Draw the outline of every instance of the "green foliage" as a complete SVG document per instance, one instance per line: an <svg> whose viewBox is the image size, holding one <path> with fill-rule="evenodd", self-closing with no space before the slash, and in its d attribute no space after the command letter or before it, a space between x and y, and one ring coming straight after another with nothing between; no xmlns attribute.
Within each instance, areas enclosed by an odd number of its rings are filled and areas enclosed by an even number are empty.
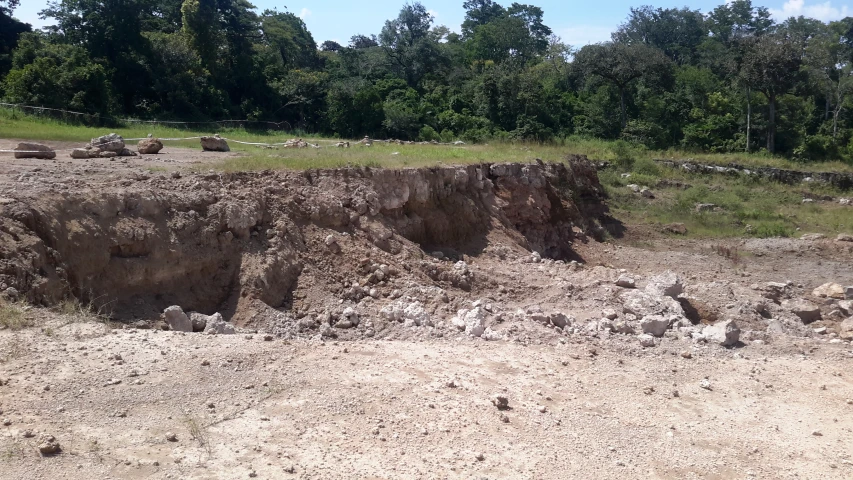
<svg viewBox="0 0 853 480"><path fill-rule="evenodd" d="M612 34L611 41L572 50L544 22L545 12L535 5L489 0L464 0L465 17L458 34L436 22L424 5L406 2L378 31L354 35L346 45L327 40L319 48L304 22L290 11L258 10L246 0L65 0L50 2L42 14L53 25L35 34L9 16L14 2L6 1L0 9L0 94L3 100L126 117L195 120L241 118L278 122L292 129L338 137L389 136L407 139L461 139L476 143L502 141L561 144L581 138L625 141L612 148L599 144L598 152L628 169L649 150L684 149L693 156L717 153L733 158L743 152L766 151L770 162L853 162L853 114L849 110L853 81L853 19L826 23L800 16L776 24L767 9L744 0L723 3L706 15L689 8L632 7L625 22Z"/></svg>

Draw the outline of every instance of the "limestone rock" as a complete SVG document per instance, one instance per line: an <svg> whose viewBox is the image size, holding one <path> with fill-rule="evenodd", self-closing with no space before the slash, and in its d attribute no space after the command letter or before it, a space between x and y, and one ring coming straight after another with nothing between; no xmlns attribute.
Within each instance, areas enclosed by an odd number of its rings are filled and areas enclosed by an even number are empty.
<svg viewBox="0 0 853 480"><path fill-rule="evenodd" d="M684 311L679 302L667 296L662 296L651 294L645 291L637 290L628 290L622 293L620 297L623 303L623 309L624 313L632 314L640 318L652 315L660 315L667 316L675 315L680 317L684 315Z"/></svg>
<svg viewBox="0 0 853 480"><path fill-rule="evenodd" d="M400 322L407 326L433 326L433 323L428 312L424 308L422 303L418 301L407 301L401 300L389 305L383 307L380 312L382 316L390 321Z"/></svg>
<svg viewBox="0 0 853 480"><path fill-rule="evenodd" d="M829 282L831 283L826 283L814 289L812 293L815 297L825 298L844 299L845 297L845 292L844 287L838 284Z"/></svg>
<svg viewBox="0 0 853 480"><path fill-rule="evenodd" d="M839 234L836 238L837 243L838 242L853 242L853 235L847 234Z"/></svg>
<svg viewBox="0 0 853 480"><path fill-rule="evenodd" d="M626 275L621 275L615 283L618 286L624 288L635 288L635 281L633 278Z"/></svg>
<svg viewBox="0 0 853 480"><path fill-rule="evenodd" d="M799 299L797 300L786 300L782 302L782 307L792 313L796 315L806 324L813 322L821 318L821 314L819 306L818 306L813 303L806 300Z"/></svg>
<svg viewBox="0 0 853 480"><path fill-rule="evenodd" d="M125 149L125 143L122 137L114 133L113 133L92 139L90 143L91 148L100 152L115 152L117 155Z"/></svg>
<svg viewBox="0 0 853 480"><path fill-rule="evenodd" d="M566 327L574 323L574 318L560 313L553 313L549 315L549 320L551 324L561 329Z"/></svg>
<svg viewBox="0 0 853 480"><path fill-rule="evenodd" d="M51 148L45 145L34 143L27 143L23 142L16 145L14 156L17 159L25 158L46 159L54 159L56 156L56 152Z"/></svg>
<svg viewBox="0 0 853 480"><path fill-rule="evenodd" d="M670 324L670 319L660 315L651 315L643 318L640 322L641 329L644 333L659 337L665 333Z"/></svg>
<svg viewBox="0 0 853 480"><path fill-rule="evenodd" d="M209 321L214 321L218 320L214 317L219 313L209 316L198 312L190 312L188 315L191 321L192 327L192 332L203 332L206 328Z"/></svg>
<svg viewBox="0 0 853 480"><path fill-rule="evenodd" d="M222 139L218 134L213 136L205 136L200 138L202 149L205 151L210 151L229 152L230 149L225 139Z"/></svg>
<svg viewBox="0 0 853 480"><path fill-rule="evenodd" d="M170 306L164 310L163 314L166 322L172 331L187 332L193 332L192 323L190 319L179 306Z"/></svg>
<svg viewBox="0 0 853 480"><path fill-rule="evenodd" d="M672 271L667 271L659 275L651 277L645 289L645 291L651 294L665 296L675 298L680 294L683 293L683 284L680 276Z"/></svg>
<svg viewBox="0 0 853 480"><path fill-rule="evenodd" d="M457 312L457 316L452 319L452 323L467 334L474 337L481 337L485 331L485 320L487 317L487 312L482 307L478 306L470 310L462 309Z"/></svg>
<svg viewBox="0 0 853 480"><path fill-rule="evenodd" d="M71 155L70 153L71 158L78 159L87 159L91 158L91 154L89 150L80 148L76 148L72 150Z"/></svg>
<svg viewBox="0 0 853 480"><path fill-rule="evenodd" d="M145 138L147 139L140 140L137 145L137 149L140 154L156 154L163 149L163 144L159 139L155 138Z"/></svg>
<svg viewBox="0 0 853 480"><path fill-rule="evenodd" d="M235 330L234 326L224 320L221 314L219 312L207 317L206 324L204 331L205 334L234 334Z"/></svg>
<svg viewBox="0 0 853 480"><path fill-rule="evenodd" d="M805 234L800 237L801 240L808 241L814 241L821 240L825 238L825 235L817 233L812 233L808 234Z"/></svg>
<svg viewBox="0 0 853 480"><path fill-rule="evenodd" d="M706 326L702 331L702 335L706 341L719 344L723 346L730 346L736 344L739 340L740 330L733 319L728 319L723 321L719 321L712 325Z"/></svg>
<svg viewBox="0 0 853 480"><path fill-rule="evenodd" d="M60 445L53 435L44 435L39 438L38 448L40 453L44 455L50 455L58 453L61 449Z"/></svg>
<svg viewBox="0 0 853 480"><path fill-rule="evenodd" d="M642 347L654 347L655 345L655 341L654 337L648 334L642 334L637 337L639 342Z"/></svg>

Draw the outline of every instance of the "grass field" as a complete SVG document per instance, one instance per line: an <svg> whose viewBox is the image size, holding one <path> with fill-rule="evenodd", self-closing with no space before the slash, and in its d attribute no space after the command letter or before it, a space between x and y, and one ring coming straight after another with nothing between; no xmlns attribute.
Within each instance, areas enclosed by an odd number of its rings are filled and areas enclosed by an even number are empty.
<svg viewBox="0 0 853 480"><path fill-rule="evenodd" d="M370 148L359 146L343 149L333 147L336 139L302 136L305 140L320 144L323 148L289 149L269 149L229 142L231 149L247 155L229 160L221 169L233 170L329 168L350 165L384 167L425 166L502 161L531 161L538 158L544 161L560 161L568 153L584 154L596 161L614 161L654 159L692 160L720 165L735 163L751 167L768 166L799 170L853 172L853 165L837 162L799 163L783 158L754 154L710 154L682 152L677 150L652 151L622 142L576 137L560 139L550 144L503 142L459 146L447 145L403 145L376 143ZM119 128L97 128L70 124L57 120L0 108L0 138L25 139L47 141L79 142L81 146L94 137L114 132L126 138L142 138L150 134L160 138L193 137L217 133L227 138L256 143L278 143L293 138L295 134L276 131L248 131L244 129L180 129L157 125L135 125ZM183 141L166 141L167 146L198 147L198 140Z"/></svg>
<svg viewBox="0 0 853 480"><path fill-rule="evenodd" d="M639 160L629 170L613 168L600 172L600 179L609 195L609 204L615 217L628 225L648 225L662 232L664 226L673 223L682 223L688 229L688 236L706 238L743 237L785 237L798 236L804 233L823 233L829 235L840 233L853 233L853 208L839 204L837 200L842 197L853 197L853 192L846 192L818 183L787 185L752 177L688 173L681 170L666 168L649 161ZM647 199L628 188L629 183L649 187L655 195L655 199ZM697 212L696 206L701 203L717 205L712 211ZM803 203L805 197L819 198L830 197L834 200ZM630 177L623 178L622 173L630 172Z"/></svg>

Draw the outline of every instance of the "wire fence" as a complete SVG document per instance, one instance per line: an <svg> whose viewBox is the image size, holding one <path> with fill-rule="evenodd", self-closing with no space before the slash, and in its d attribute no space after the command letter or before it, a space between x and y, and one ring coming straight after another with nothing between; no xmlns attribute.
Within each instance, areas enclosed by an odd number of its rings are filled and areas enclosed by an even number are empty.
<svg viewBox="0 0 853 480"><path fill-rule="evenodd" d="M157 119L149 120L117 117L95 113L89 113L49 107L0 102L0 107L8 108L13 110L17 109L37 116L47 116L51 118L66 121L74 120L81 121L86 118L89 123L94 123L103 126L131 125L136 124L169 126L174 128L207 125L214 125L231 128L252 128L256 129L260 127L269 130L285 131L289 132L294 130L292 124L286 120L278 122L265 120L239 119L227 119L207 121L161 120Z"/></svg>

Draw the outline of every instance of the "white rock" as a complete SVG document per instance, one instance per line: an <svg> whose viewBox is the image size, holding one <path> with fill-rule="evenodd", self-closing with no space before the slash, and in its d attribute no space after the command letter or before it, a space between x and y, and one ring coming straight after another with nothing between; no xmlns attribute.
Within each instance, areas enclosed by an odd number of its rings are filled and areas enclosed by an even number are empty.
<svg viewBox="0 0 853 480"><path fill-rule="evenodd" d="M652 315L650 316L643 317L640 323L641 328L644 333L659 337L665 333L670 324L670 319L666 317L658 315Z"/></svg>
<svg viewBox="0 0 853 480"><path fill-rule="evenodd" d="M383 317L391 321L402 322L406 326L433 326L433 323L428 312L424 308L421 302L417 301L411 302L407 302L402 300L394 303L383 308L380 313Z"/></svg>
<svg viewBox="0 0 853 480"><path fill-rule="evenodd" d="M234 326L224 320L221 314L218 312L208 317L204 333L209 334L234 334L235 330Z"/></svg>
<svg viewBox="0 0 853 480"><path fill-rule="evenodd" d="M822 285L814 289L812 293L814 297L827 298L844 299L845 295L844 287L836 283L829 282Z"/></svg>
<svg viewBox="0 0 853 480"><path fill-rule="evenodd" d="M173 331L186 332L193 332L192 322L188 316L184 312L180 306L173 305L165 309L163 313L165 321Z"/></svg>
<svg viewBox="0 0 853 480"><path fill-rule="evenodd" d="M615 283L618 286L624 288L635 288L635 281L632 277L625 275L621 275Z"/></svg>
<svg viewBox="0 0 853 480"><path fill-rule="evenodd" d="M684 316L684 311L679 302L667 296L654 295L640 290L626 290L620 296L623 303L623 312L635 315L640 318L652 315L662 315L668 317L673 315L678 316Z"/></svg>
<svg viewBox="0 0 853 480"><path fill-rule="evenodd" d="M615 320L618 316L617 312L614 309L608 308L602 310L602 316L610 320Z"/></svg>
<svg viewBox="0 0 853 480"><path fill-rule="evenodd" d="M466 334L476 337L482 336L485 331L485 320L488 314L482 307L476 307L470 310L459 310L456 317L451 320L451 323L461 330L464 330Z"/></svg>
<svg viewBox="0 0 853 480"><path fill-rule="evenodd" d="M646 292L655 295L667 296L673 298L675 298L683 292L683 285L681 277L677 274L671 271L667 271L659 275L651 277L645 289Z"/></svg>
<svg viewBox="0 0 853 480"><path fill-rule="evenodd" d="M655 345L655 340L653 336L646 334L641 334L637 337L639 342L642 347L654 347Z"/></svg>
<svg viewBox="0 0 853 480"><path fill-rule="evenodd" d="M702 335L706 341L718 344L724 346L730 346L736 344L739 340L740 330L734 320L728 319L723 321L719 321L712 325L705 326L702 331Z"/></svg>

